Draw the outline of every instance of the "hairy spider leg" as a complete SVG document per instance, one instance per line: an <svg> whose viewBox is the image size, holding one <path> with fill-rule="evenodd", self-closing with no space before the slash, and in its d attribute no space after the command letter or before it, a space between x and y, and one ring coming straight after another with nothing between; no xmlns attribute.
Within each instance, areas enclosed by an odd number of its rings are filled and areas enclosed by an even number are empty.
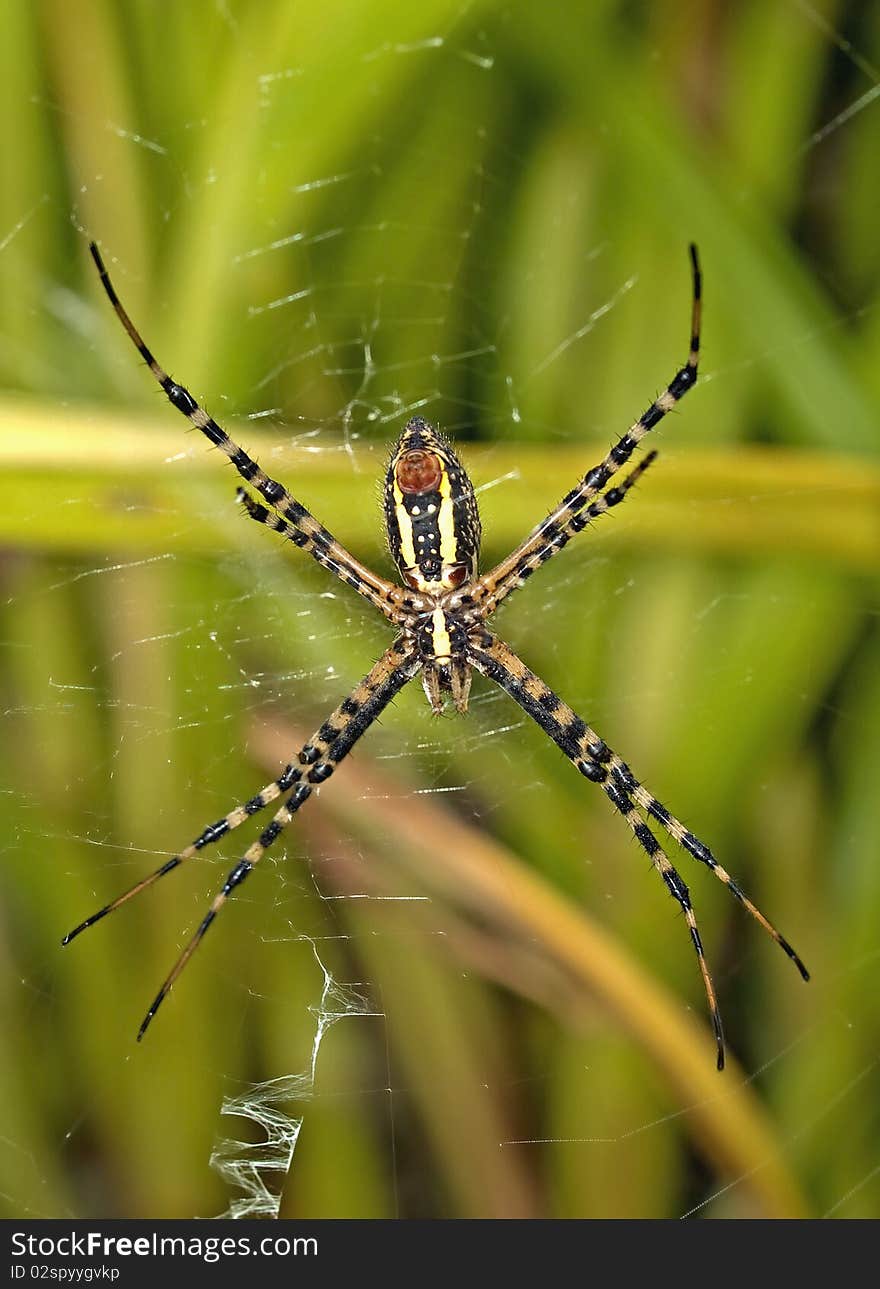
<svg viewBox="0 0 880 1289"><path fill-rule="evenodd" d="M664 391L618 440L600 464L589 470L582 479L507 557L477 581L471 593L478 599L488 595L496 606L533 571L563 547L578 529L571 521L605 486L629 459L639 443L685 395L696 383L699 359L702 280L696 245L689 246L693 286L689 355L685 364L676 374Z"/></svg>
<svg viewBox="0 0 880 1289"><path fill-rule="evenodd" d="M205 830L193 844L71 931L61 943L68 944L74 937L208 845L216 841L289 789L293 790L255 843L246 850L243 857L234 867L166 979L142 1022L138 1035L139 1041L164 999L233 890L243 882L317 786L329 779L336 767L402 688L418 673L421 663L403 636L398 638L358 685L299 751L297 762L287 766L280 777L247 802Z"/></svg>
<svg viewBox="0 0 880 1289"><path fill-rule="evenodd" d="M568 543L575 534L580 532L592 522L622 502L630 490L657 458L658 450L652 450L617 484L607 490L582 510L576 514L542 547L538 548L504 578L495 590L487 593L481 604L485 619L489 617L512 590L522 586L532 573Z"/></svg>
<svg viewBox="0 0 880 1289"><path fill-rule="evenodd" d="M268 509L249 494L245 488L239 487L236 491L236 498L247 516L256 522L279 534L299 547L303 545L301 534L290 521ZM388 594L382 603L366 592L361 593L382 611L388 619L396 625L401 625L406 618L402 609L408 603L402 589L389 583L394 595ZM329 554L320 561L320 564L347 582L346 570Z"/></svg>
<svg viewBox="0 0 880 1289"><path fill-rule="evenodd" d="M204 411L187 389L173 380L161 367L143 340L120 301L96 244L91 242L89 248L105 291L124 328L173 406L180 412L216 446L223 451L243 479L262 495L265 500L289 522L292 530L292 540L322 565L378 608L393 621L397 620L395 606L402 598L402 589L374 573L359 561L299 502L280 483L268 476L250 456L232 440L213 418Z"/></svg>
<svg viewBox="0 0 880 1289"><path fill-rule="evenodd" d="M757 921L790 958L806 981L810 974L790 944L747 897L706 846L637 781L629 767L609 748L605 742L495 635L478 627L471 635L468 652L471 665L503 689L536 722L586 778L601 785L614 806L624 818L683 911L699 961L718 1046L718 1069L723 1067L724 1053L721 1023L714 988L706 962L687 887L662 850L650 828L637 813L636 804L657 820L675 841L693 857L705 864Z"/></svg>

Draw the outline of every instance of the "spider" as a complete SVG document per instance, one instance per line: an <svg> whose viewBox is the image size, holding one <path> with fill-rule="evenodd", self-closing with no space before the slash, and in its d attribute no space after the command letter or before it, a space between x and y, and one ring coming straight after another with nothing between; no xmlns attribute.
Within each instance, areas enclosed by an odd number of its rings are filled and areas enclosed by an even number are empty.
<svg viewBox="0 0 880 1289"><path fill-rule="evenodd" d="M268 825L231 871L149 1007L137 1033L139 1040L229 896L245 880L297 813L399 692L420 673L432 712L442 713L448 695L458 713L466 712L473 669L498 685L532 718L586 779L602 788L683 912L702 977L717 1048L717 1068L723 1069L725 1048L720 1013L688 889L646 821L651 817L694 859L709 868L793 961L805 981L810 976L800 957L715 858L710 849L641 784L625 761L485 624L501 603L590 523L620 503L657 456L652 450L623 477L619 473L643 439L696 383L700 343L701 273L696 246L689 246L693 288L689 353L685 364L639 418L505 559L483 575L477 572L481 527L474 489L453 448L439 430L418 416L408 420L391 454L383 494L387 539L403 585L384 579L358 561L281 484L272 479L158 363L121 304L96 244L89 246L104 289L122 325L173 406L229 458L243 480L267 505L240 486L236 495L248 517L284 536L374 605L397 631L389 648L274 780L200 833L193 842L73 929L63 940L64 944L277 800L281 802Z"/></svg>

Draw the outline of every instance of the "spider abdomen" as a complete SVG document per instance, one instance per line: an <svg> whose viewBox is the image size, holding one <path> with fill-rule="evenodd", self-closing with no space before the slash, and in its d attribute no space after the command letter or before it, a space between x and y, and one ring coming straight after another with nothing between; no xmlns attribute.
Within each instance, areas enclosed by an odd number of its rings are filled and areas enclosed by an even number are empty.
<svg viewBox="0 0 880 1289"><path fill-rule="evenodd" d="M409 420L394 450L385 480L384 501L387 534L391 553L407 587L432 595L459 588L477 573L481 528L473 486L449 442L433 427L419 417Z"/></svg>

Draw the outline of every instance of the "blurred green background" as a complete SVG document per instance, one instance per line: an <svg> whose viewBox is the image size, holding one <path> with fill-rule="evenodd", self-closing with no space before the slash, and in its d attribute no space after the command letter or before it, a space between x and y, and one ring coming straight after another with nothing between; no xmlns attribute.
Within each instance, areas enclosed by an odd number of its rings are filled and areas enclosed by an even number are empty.
<svg viewBox="0 0 880 1289"><path fill-rule="evenodd" d="M305 1216L876 1216L880 1210L877 791L880 762L880 653L878 649L880 273L880 9L836 0L655 3L239 2L176 4L7 0L0 44L0 365L2 772L0 1195L7 1216L206 1216L227 1211ZM233 472L167 405L111 314L86 252L98 239L125 304L162 362L360 556L387 572L377 494L389 444L416 411L453 434L482 493L486 567L530 528L666 383L687 352L689 239L699 242L705 273L704 380L656 436L661 458L626 505L571 546L499 612L498 629L700 835L793 942L814 972L809 986L708 872L670 851L690 885L727 1027L731 1064L718 1076L687 929L621 819L502 694L477 681L469 716L436 720L411 685L223 914L140 1047L136 1026L177 951L252 834L247 827L61 951L63 933L265 782L374 661L388 633L366 604L235 511Z"/></svg>

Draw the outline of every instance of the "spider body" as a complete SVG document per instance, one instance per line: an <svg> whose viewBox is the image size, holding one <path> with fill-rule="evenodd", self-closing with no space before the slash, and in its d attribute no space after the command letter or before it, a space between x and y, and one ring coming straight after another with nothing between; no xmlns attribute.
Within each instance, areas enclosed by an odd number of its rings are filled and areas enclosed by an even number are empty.
<svg viewBox="0 0 880 1289"><path fill-rule="evenodd" d="M481 533L480 518L473 485L449 441L433 426L418 416L409 420L393 450L386 475L383 493L388 545L405 587L417 593L403 600L411 614L403 627L422 665L423 685L434 714L443 712L445 695L450 693L457 712L466 713L472 671L467 659L469 621L464 607L468 600L466 586L477 574Z"/></svg>
<svg viewBox="0 0 880 1289"><path fill-rule="evenodd" d="M724 1043L720 1015L687 885L670 862L647 821L652 818L680 848L712 872L793 961L805 980L809 975L799 956L698 838L646 789L623 759L485 624L501 602L593 521L620 503L657 455L650 451L625 476L619 474L643 439L694 385L698 371L701 278L696 248L691 246L693 296L688 359L656 400L506 558L482 576L478 571L481 525L473 487L448 439L419 416L408 421L391 455L383 492L387 539L403 585L385 580L355 558L284 486L270 477L156 360L120 303L96 245L89 246L104 288L122 324L170 402L225 455L251 490L239 487L237 496L249 516L292 542L376 607L394 629L396 637L379 660L273 781L208 827L188 846L72 930L63 944L274 802L280 802L272 819L235 865L150 1006L138 1032L139 1039L229 896L247 877L297 813L405 685L420 673L432 711L441 713L447 694L460 714L466 711L473 670L502 688L549 737L584 778L602 788L683 913L701 973L715 1035L718 1069L724 1066Z"/></svg>
<svg viewBox="0 0 880 1289"><path fill-rule="evenodd" d="M409 420L392 453L384 488L386 530L391 553L405 586L433 597L457 589L476 575L479 556L481 527L474 489L451 444L436 428L419 417Z"/></svg>

